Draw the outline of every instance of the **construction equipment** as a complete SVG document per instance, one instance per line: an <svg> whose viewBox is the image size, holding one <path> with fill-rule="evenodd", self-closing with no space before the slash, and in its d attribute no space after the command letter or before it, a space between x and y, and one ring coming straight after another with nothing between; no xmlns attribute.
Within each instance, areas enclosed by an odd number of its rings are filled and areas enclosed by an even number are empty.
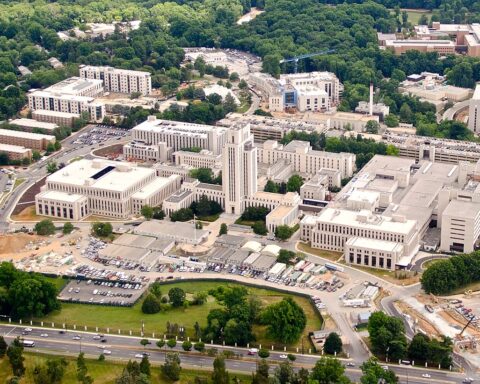
<svg viewBox="0 0 480 384"><path fill-rule="evenodd" d="M464 327L458 335L457 337L460 338L464 332L470 324L474 319L476 317L472 316Z"/></svg>
<svg viewBox="0 0 480 384"><path fill-rule="evenodd" d="M336 51L333 49L330 49L326 50L313 53L300 55L287 59L280 60L280 64L292 62L294 63L294 73L298 73L298 61L304 59L316 56L323 55L331 53Z"/></svg>

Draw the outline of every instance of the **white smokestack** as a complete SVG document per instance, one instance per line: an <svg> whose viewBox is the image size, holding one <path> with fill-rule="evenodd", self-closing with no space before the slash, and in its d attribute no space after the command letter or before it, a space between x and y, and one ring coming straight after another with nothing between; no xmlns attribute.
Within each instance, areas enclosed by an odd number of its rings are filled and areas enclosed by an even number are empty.
<svg viewBox="0 0 480 384"><path fill-rule="evenodd" d="M369 115L372 116L373 116L373 83L370 83L370 92L369 109Z"/></svg>

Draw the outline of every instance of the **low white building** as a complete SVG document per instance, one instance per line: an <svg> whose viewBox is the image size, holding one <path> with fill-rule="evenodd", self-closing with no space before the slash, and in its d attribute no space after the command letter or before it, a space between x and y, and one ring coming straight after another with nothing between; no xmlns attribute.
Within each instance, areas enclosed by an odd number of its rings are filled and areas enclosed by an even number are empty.
<svg viewBox="0 0 480 384"><path fill-rule="evenodd" d="M52 206L57 207L63 198L67 202L72 203L72 196L76 194L75 201L82 201L81 205L71 205L73 212L67 214L75 220L82 219L90 215L96 215L119 219L127 219L140 210L139 202L154 204L164 195L166 190L174 190L179 184L178 178L172 178L164 182L156 182L157 177L154 169L138 167L128 163L115 162L98 159L91 160L83 159L72 163L47 177L46 182L41 191L36 197L36 212L40 215L60 217L56 214L52 215ZM137 207L135 209L133 196L139 191L144 191L136 196ZM50 194L47 192L59 192ZM87 201L86 205L82 204Z"/></svg>
<svg viewBox="0 0 480 384"><path fill-rule="evenodd" d="M173 193L179 190L181 185L181 177L178 175L172 175L167 178L158 177L144 187L132 195L132 208L133 214L139 215L143 206L147 205L151 207L155 207L160 206L165 199Z"/></svg>
<svg viewBox="0 0 480 384"><path fill-rule="evenodd" d="M135 234L147 236L153 236L159 238L165 238L174 240L176 243L197 244L197 245L207 241L209 232L206 230L195 229L194 224L187 222L176 222L151 220L144 222L134 229Z"/></svg>
<svg viewBox="0 0 480 384"><path fill-rule="evenodd" d="M204 91L206 96L212 95L213 94L217 94L221 97L224 102L228 94L232 97L235 102L235 103L238 107L241 104L239 99L238 98L233 92L232 90L224 86L219 85L217 84L213 84L203 88Z"/></svg>
<svg viewBox="0 0 480 384"><path fill-rule="evenodd" d="M298 204L293 205L280 205L273 209L266 217L266 226L270 234L271 233L275 233L276 228L283 225L290 226L296 223L298 216L299 209L298 208Z"/></svg>
<svg viewBox="0 0 480 384"><path fill-rule="evenodd" d="M309 142L294 140L284 146L273 140L266 140L262 145L257 145L258 155L258 162L269 164L274 164L280 159L287 159L294 167L295 172L305 173L313 175L323 168L326 168L340 171L341 178L347 178L352 176L355 169L355 155L351 153L337 153L313 150Z"/></svg>

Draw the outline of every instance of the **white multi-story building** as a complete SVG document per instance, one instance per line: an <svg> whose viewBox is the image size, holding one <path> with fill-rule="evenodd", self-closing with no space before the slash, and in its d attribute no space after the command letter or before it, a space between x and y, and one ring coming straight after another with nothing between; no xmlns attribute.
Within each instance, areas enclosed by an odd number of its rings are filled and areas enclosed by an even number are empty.
<svg viewBox="0 0 480 384"><path fill-rule="evenodd" d="M223 149L223 165L222 180L225 197L225 212L235 214L241 214L244 210L246 198L253 195L257 192L257 149L254 145L253 136L250 131L250 126L248 125L240 125L231 127L227 134L227 141Z"/></svg>
<svg viewBox="0 0 480 384"><path fill-rule="evenodd" d="M170 159L173 153L172 148L167 146L166 142L161 142L157 144L152 144L148 145L143 142L136 141L132 141L123 146L123 156L125 160L132 161L161 162L165 162Z"/></svg>
<svg viewBox="0 0 480 384"><path fill-rule="evenodd" d="M172 156L175 164L180 165L184 164L190 166L194 168L208 168L212 169L217 168L221 168L222 164L222 155L219 154L217 155L210 151L206 150L202 150L198 153L189 151L180 151L174 152Z"/></svg>
<svg viewBox="0 0 480 384"><path fill-rule="evenodd" d="M339 103L343 87L334 73L326 72L312 72L310 73L284 74L278 80L265 74L259 73L255 73L251 74L250 79L251 83L269 100L269 109L272 111L282 111L287 108L295 108L301 112L322 112L327 111Z"/></svg>
<svg viewBox="0 0 480 384"><path fill-rule="evenodd" d="M145 96L150 94L152 90L151 81L151 75L149 72L119 69L107 66L92 66L84 65L79 67L80 77L87 79L94 79L102 81L105 91L130 94L136 92L138 92Z"/></svg>
<svg viewBox="0 0 480 384"><path fill-rule="evenodd" d="M141 189L132 195L132 206L133 214L137 215L141 214L141 210L143 206L147 205L151 207L155 207L160 206L165 199L173 193L179 190L181 185L181 177L178 175L172 175L167 178L158 177Z"/></svg>
<svg viewBox="0 0 480 384"><path fill-rule="evenodd" d="M477 85L474 93L470 101L469 106L468 125L469 129L478 135L480 132L480 85Z"/></svg>
<svg viewBox="0 0 480 384"><path fill-rule="evenodd" d="M104 91L102 80L88 79L77 77L72 77L59 82L45 89L46 93L47 92L64 95L82 96L89 97L97 97L102 95Z"/></svg>
<svg viewBox="0 0 480 384"><path fill-rule="evenodd" d="M143 143L147 145L157 145L162 142L166 143L167 147L171 147L175 152L186 148L196 148L206 149L216 154L220 154L226 141L226 135L227 129L223 127L219 127L158 119L154 116L149 116L147 120L133 128L132 129L132 140Z"/></svg>
<svg viewBox="0 0 480 384"><path fill-rule="evenodd" d="M47 177L45 185L35 199L37 214L61 218L77 220L82 219L90 215L95 215L121 219L129 218L133 214L138 213L141 208L140 203L147 204L154 204L162 199L168 193L179 187L180 181L178 177L173 177L166 180L159 180L154 169L149 168L137 167L131 164L106 161L98 159L90 160L83 159L72 163L51 175ZM134 208L134 201L138 205Z"/></svg>
<svg viewBox="0 0 480 384"><path fill-rule="evenodd" d="M276 163L279 159L286 159L293 165L294 171L313 175L322 168L334 169L340 171L342 178L347 178L352 176L355 169L355 155L351 153L334 153L330 152L313 150L309 142L294 140L284 146L273 140L266 140L262 145L257 145L258 155L258 161L261 163L272 164Z"/></svg>
<svg viewBox="0 0 480 384"><path fill-rule="evenodd" d="M443 213L441 231L441 249L448 252L457 252L466 253L473 252L478 239L480 235L480 198L476 197L476 201L452 200L445 209Z"/></svg>

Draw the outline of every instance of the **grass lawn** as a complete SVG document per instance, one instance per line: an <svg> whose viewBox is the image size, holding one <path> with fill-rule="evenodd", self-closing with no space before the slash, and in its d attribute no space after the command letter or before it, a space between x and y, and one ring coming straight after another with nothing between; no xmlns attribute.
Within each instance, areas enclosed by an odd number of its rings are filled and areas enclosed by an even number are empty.
<svg viewBox="0 0 480 384"><path fill-rule="evenodd" d="M340 252L331 251L318 249L310 247L307 243L302 242L298 242L297 245L298 250L304 252L312 254L332 261L337 261L342 255L342 253Z"/></svg>
<svg viewBox="0 0 480 384"><path fill-rule="evenodd" d="M131 308L114 307L82 304L62 303L62 310L54 312L41 320L47 322L54 322L58 324L65 322L70 325L110 328L114 333L119 329L125 331L131 330L139 332L143 320L147 335L153 332L160 336L166 331L166 322L174 322L186 328L188 337L194 335L194 325L196 321L203 327L207 322L207 316L210 310L219 307L214 298L209 296L206 304L199 306L191 306L186 309L182 308L172 309L152 315L144 315L141 310L141 301ZM307 317L307 325L304 333L305 337L310 332L321 329L321 321L308 299L298 296L272 290L251 287L247 287L249 294L258 298L265 306L281 300L285 297L290 296L304 309ZM162 293L167 294L172 287L181 287L189 295L202 291L206 292L223 284L232 286L237 284L211 281L185 281L165 284L162 287ZM272 340L267 337L264 327L254 326L254 332L257 337L257 342L266 345L272 345Z"/></svg>
<svg viewBox="0 0 480 384"><path fill-rule="evenodd" d="M430 266L441 260L446 260L442 258L443 259L432 259L427 261L422 264L422 269L424 270L428 268Z"/></svg>
<svg viewBox="0 0 480 384"><path fill-rule="evenodd" d="M126 363L109 361L107 356L107 361L101 362L95 360L87 359L86 364L88 368L88 372L93 378L95 383L104 384L114 384L116 376L120 375ZM40 354L24 353L25 358L26 374L19 383L24 384L34 384L32 371L35 365L44 364L48 358L59 358L59 356L55 356ZM193 383L195 376L210 378L211 373L207 371L197 370L182 368L180 380L176 383L182 384ZM66 357L68 363L65 374L61 384L77 384L76 371L76 358L72 357ZM6 383L8 378L12 376L10 365L6 357L0 360L0 383ZM160 367L154 366L151 371L151 383L156 384L171 383L171 381L160 376ZM242 383L249 383L251 379L250 375L236 374L235 376L240 379Z"/></svg>
<svg viewBox="0 0 480 384"><path fill-rule="evenodd" d="M408 17L408 21L414 25L417 25L422 15L425 14L427 17L429 21L433 13L427 10L407 10Z"/></svg>
<svg viewBox="0 0 480 384"><path fill-rule="evenodd" d="M15 221L30 221L35 222L40 221L47 218L48 217L38 215L36 214L36 210L34 205L30 205L32 206L27 206L19 213L15 215L11 215L11 219ZM55 221L64 221L63 219L59 218L55 218Z"/></svg>
<svg viewBox="0 0 480 384"><path fill-rule="evenodd" d="M404 271L393 271L367 267L354 265L348 265L351 267L368 273L383 279L390 282L394 284L407 285L418 283L422 274L415 274L414 272ZM406 274L406 279L401 277ZM342 263L345 264L344 260Z"/></svg>
<svg viewBox="0 0 480 384"><path fill-rule="evenodd" d="M467 291L471 290L473 292L479 291L480 289L480 281L478 281L473 283L472 283L454 290L446 296L451 295L459 294L463 294Z"/></svg>
<svg viewBox="0 0 480 384"><path fill-rule="evenodd" d="M220 213L218 213L218 214L206 216L198 216L197 219L201 221L213 222L217 220L220 216Z"/></svg>
<svg viewBox="0 0 480 384"><path fill-rule="evenodd" d="M243 220L240 218L235 221L235 224L249 226L253 226L256 222L257 221L249 220Z"/></svg>
<svg viewBox="0 0 480 384"><path fill-rule="evenodd" d="M45 277L45 279L54 284L59 292L60 291L61 291L66 284L67 284L69 280L61 277Z"/></svg>
<svg viewBox="0 0 480 384"><path fill-rule="evenodd" d="M25 182L25 179L23 178L19 178L21 179L16 179L13 187L13 190L17 188L19 186L24 182Z"/></svg>

